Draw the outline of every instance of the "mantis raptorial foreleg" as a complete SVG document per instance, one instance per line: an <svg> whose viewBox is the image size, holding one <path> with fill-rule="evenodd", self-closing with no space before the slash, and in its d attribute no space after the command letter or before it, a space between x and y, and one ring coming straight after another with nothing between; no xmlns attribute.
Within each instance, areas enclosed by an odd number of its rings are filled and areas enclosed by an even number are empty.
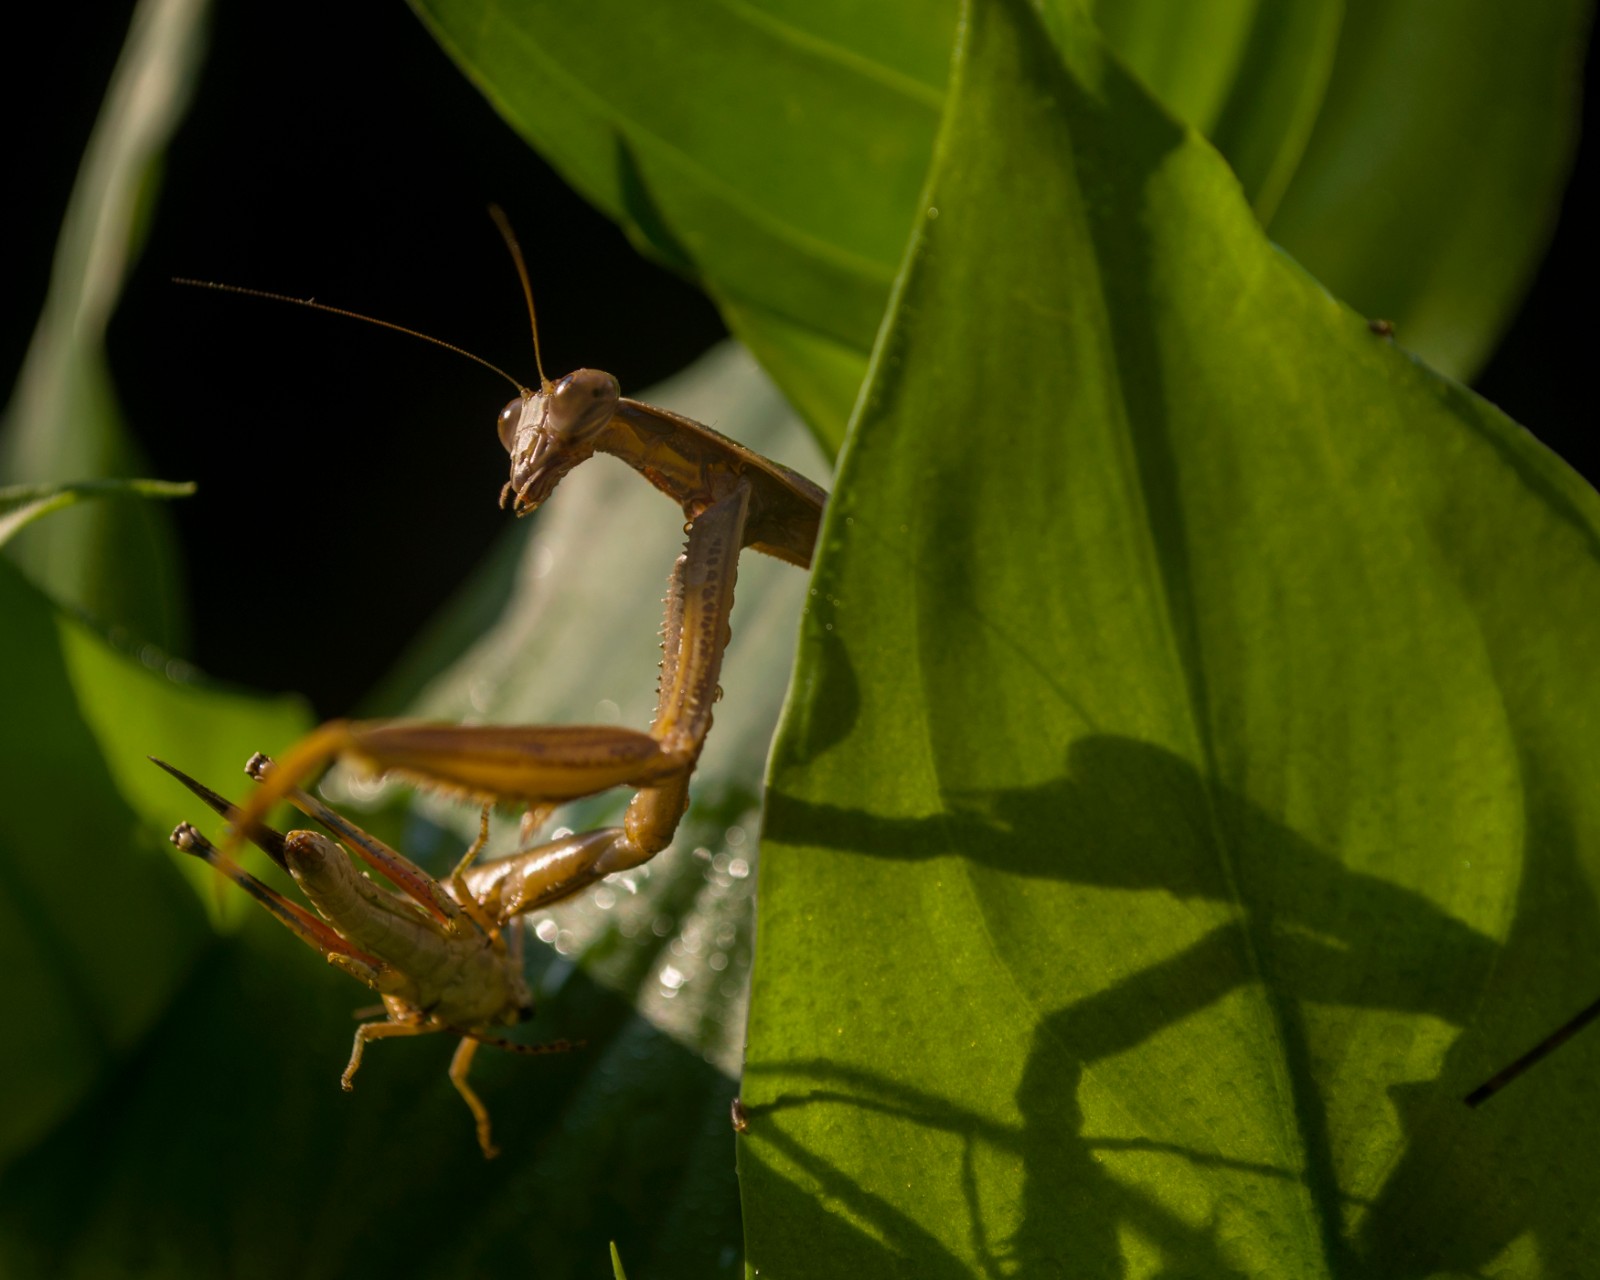
<svg viewBox="0 0 1600 1280"><path fill-rule="evenodd" d="M743 487L707 510L692 526L685 551L674 568L668 593L666 634L674 638L665 647L657 713L651 731L665 756L678 764L677 771L655 785L641 788L628 806L623 825L553 842L479 869L467 882L480 897L493 884L503 918L547 906L614 872L625 870L644 862L669 844L687 804L688 781L710 728L734 595L737 553L750 495Z"/></svg>
<svg viewBox="0 0 1600 1280"><path fill-rule="evenodd" d="M737 564L751 498L749 486L741 485L709 507L693 521L686 549L675 566L669 589L665 633L672 638L664 650L658 710L651 732L666 753L684 762L681 772L659 785L641 790L631 802L623 825L628 837L601 861L607 864L601 874L638 864L668 845L687 804L687 781L711 726L723 654L729 638Z"/></svg>
<svg viewBox="0 0 1600 1280"><path fill-rule="evenodd" d="M688 782L710 728L724 651L729 638L738 555L748 524L752 488L740 482L696 517L672 574L667 595L664 650L657 713L649 734L600 726L508 727L332 722L304 741L269 774L243 811L246 824L278 798L288 798L320 818L294 781L338 752L376 769L459 789L469 795L539 806L601 791L620 782L639 787L620 826L548 842L508 859L465 871L466 900L485 901L491 893L501 919L554 903L608 875L643 863L669 844L687 804Z"/></svg>

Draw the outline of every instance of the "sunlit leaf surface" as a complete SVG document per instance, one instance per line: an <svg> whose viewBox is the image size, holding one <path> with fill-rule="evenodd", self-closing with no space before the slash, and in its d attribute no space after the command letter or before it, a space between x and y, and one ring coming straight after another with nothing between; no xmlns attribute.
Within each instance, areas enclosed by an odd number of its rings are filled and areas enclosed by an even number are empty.
<svg viewBox="0 0 1600 1280"><path fill-rule="evenodd" d="M1493 409L1405 357L1268 245L1220 158L1153 108L1082 23L1061 24L1061 62L1023 4L979 3L916 248L837 482L804 629L795 697L775 754L763 851L760 937L744 1093L751 1128L740 1144L749 1262L764 1275L1380 1276L1581 1274L1598 1245L1594 1037L1476 1113L1460 1101L1469 1088L1600 990L1595 938L1600 829L1596 759L1600 501L1562 465Z"/></svg>

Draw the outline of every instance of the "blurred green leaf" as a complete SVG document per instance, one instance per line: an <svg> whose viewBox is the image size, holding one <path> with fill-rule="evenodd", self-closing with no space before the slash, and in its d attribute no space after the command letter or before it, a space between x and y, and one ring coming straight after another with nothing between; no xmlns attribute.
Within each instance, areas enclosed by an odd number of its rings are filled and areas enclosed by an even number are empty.
<svg viewBox="0 0 1600 1280"><path fill-rule="evenodd" d="M162 837L192 806L144 758L153 752L214 779L232 775L252 749L281 745L305 728L305 712L292 702L251 697L194 684L192 671L148 645L135 654L116 651L97 632L51 605L7 563L0 568L0 705L0 771L9 801L0 808L0 955L7 976L10 1025L0 1059L11 1102L0 1110L0 1169L59 1123L129 1064L128 1057L176 1000L209 942L205 908L175 868ZM58 1217L46 1230L71 1231ZM55 1211L73 1212L70 1196Z"/></svg>
<svg viewBox="0 0 1600 1280"><path fill-rule="evenodd" d="M1395 323L1401 343L1446 374L1468 379L1481 367L1519 303L1550 234L1574 153L1582 65L1593 6L1586 0L1559 0L1540 6L1508 6L1495 0L1465 0L1444 10L1426 0L1232 0L1195 6L1185 0L1096 0L1092 12L1114 50L1173 113L1205 134L1226 156L1270 235L1340 297L1365 314Z"/></svg>
<svg viewBox="0 0 1600 1280"><path fill-rule="evenodd" d="M1294 172L1319 111L1334 61L1345 0L1227 0L1199 5L1183 0L1096 0L1091 9L1109 45L1174 113L1204 133L1230 162L1259 218L1267 221Z"/></svg>
<svg viewBox="0 0 1600 1280"><path fill-rule="evenodd" d="M136 9L125 46L79 173L56 251L49 294L0 430L0 482L39 485L133 475L146 469L120 421L103 349L105 330L130 260L138 248L161 154L186 105L199 62L204 0L144 0ZM21 535L7 551L52 596L173 652L185 644L187 617L177 547L165 514L146 502L86 505Z"/></svg>
<svg viewBox="0 0 1600 1280"><path fill-rule="evenodd" d="M1575 1041L1532 1082L1474 1113L1461 1096L1599 989L1600 801L1591 772L1599 743L1600 499L1504 416L1376 337L1266 241L1220 158L1146 99L1082 21L1059 24L1060 63L1029 8L1014 2L977 3L923 223L850 440L822 536L792 700L770 774L740 1162L750 1268L787 1277L856 1275L1563 1276L1582 1274L1600 1242L1600 1122L1590 1102L1600 1040Z"/></svg>
<svg viewBox="0 0 1600 1280"><path fill-rule="evenodd" d="M1267 230L1340 298L1367 316L1390 319L1401 344L1446 374L1469 379L1482 366L1518 306L1552 232L1577 140L1578 101L1593 5L1586 0L1555 0L1535 5L1508 5L1496 0L1462 0L1443 9L1427 0L1346 0L1339 45L1322 110L1293 180Z"/></svg>
<svg viewBox="0 0 1600 1280"><path fill-rule="evenodd" d="M133 479L0 487L0 545L4 545L20 530L38 519L89 498L111 497L165 498L189 496L196 492L193 482L170 482L146 479Z"/></svg>

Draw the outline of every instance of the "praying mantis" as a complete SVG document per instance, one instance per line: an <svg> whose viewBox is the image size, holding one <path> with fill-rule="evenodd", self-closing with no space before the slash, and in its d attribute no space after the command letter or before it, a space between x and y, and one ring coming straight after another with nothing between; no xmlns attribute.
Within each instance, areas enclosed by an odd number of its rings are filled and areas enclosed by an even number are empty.
<svg viewBox="0 0 1600 1280"><path fill-rule="evenodd" d="M361 1026L342 1082L348 1090L367 1042L446 1030L462 1036L449 1077L473 1113L482 1152L494 1155L487 1113L465 1079L478 1044L514 1047L491 1029L524 1020L532 1006L515 948L506 945L501 929L524 914L570 897L609 875L638 866L667 848L688 805L688 785L712 723L740 552L749 547L805 570L810 564L827 493L811 481L689 418L621 396L615 377L583 368L553 382L544 374L531 286L523 256L503 213L491 210L520 276L531 324L539 386L533 390L470 352L414 330L316 302L192 280L186 283L290 302L399 330L469 357L511 381L518 393L499 414L498 435L511 463L499 502L521 518L537 510L572 469L598 452L618 457L682 507L687 542L669 575L656 713L648 732L607 725L514 726L335 720L320 726L274 763L254 757L247 771L260 784L238 808L168 764L164 767L231 823L232 833L219 849L186 824L173 833L173 842L240 886L327 961L381 993L389 1020ZM301 788L335 758L481 804L480 834L447 881L438 882ZM557 805L620 786L635 790L621 825L537 842L536 832ZM340 836L360 858L401 890L392 894L360 876L337 843L307 831L278 835L263 824L269 809L286 799ZM231 856L249 838L300 883L321 919L248 875ZM521 848L511 856L474 867L495 804L522 807ZM556 1052L561 1046L522 1046L528 1052Z"/></svg>

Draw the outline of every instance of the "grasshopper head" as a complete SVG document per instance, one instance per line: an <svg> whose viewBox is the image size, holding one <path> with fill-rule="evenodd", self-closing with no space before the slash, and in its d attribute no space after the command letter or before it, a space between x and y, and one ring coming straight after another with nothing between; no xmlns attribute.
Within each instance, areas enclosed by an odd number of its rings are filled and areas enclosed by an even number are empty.
<svg viewBox="0 0 1600 1280"><path fill-rule="evenodd" d="M594 452L594 440L612 416L621 394L616 378L598 370L580 369L538 391L527 391L506 405L499 418L498 436L511 457L510 479L501 492L501 507L511 502L518 517L530 514L540 506L567 472Z"/></svg>
<svg viewBox="0 0 1600 1280"><path fill-rule="evenodd" d="M537 1012L532 994L524 980L518 972L513 989L510 1005L504 1018L506 1025L515 1025L531 1020Z"/></svg>

